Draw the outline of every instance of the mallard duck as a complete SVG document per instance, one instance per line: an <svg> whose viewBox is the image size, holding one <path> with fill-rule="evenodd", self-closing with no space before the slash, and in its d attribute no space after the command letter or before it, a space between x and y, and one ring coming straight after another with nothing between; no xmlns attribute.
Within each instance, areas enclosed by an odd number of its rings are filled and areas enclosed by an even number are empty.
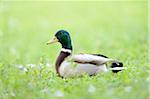
<svg viewBox="0 0 150 99"><path fill-rule="evenodd" d="M47 42L47 44L52 44L58 42L62 45L62 48L58 57L56 61L55 67L56 71L57 74L62 77L72 77L76 75L81 76L86 73L87 74L91 76L102 72L106 72L110 69L107 68L107 63L110 62L111 62L111 70L115 73L122 70L123 64L117 60L109 58L106 56L99 54L83 54L72 55L72 53L73 49L71 40L69 32L65 30L58 30L55 35L52 39Z"/></svg>

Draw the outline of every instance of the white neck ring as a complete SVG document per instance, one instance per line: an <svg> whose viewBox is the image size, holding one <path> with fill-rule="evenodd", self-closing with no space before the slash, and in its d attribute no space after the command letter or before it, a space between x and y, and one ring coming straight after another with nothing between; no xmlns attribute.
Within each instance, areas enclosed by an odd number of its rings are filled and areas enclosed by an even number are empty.
<svg viewBox="0 0 150 99"><path fill-rule="evenodd" d="M66 52L71 54L73 52L69 49L62 48L61 50L62 52Z"/></svg>

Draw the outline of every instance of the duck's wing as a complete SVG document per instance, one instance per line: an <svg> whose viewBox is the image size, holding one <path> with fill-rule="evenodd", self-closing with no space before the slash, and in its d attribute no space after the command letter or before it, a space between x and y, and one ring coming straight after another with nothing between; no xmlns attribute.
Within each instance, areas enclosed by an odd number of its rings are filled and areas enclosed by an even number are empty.
<svg viewBox="0 0 150 99"><path fill-rule="evenodd" d="M107 56L100 54L91 54L93 55L102 57L107 58L109 58Z"/></svg>
<svg viewBox="0 0 150 99"><path fill-rule="evenodd" d="M85 64L83 63L88 64L86 63L98 65L104 64L108 62L114 62L117 60L113 59L112 59L98 55L92 54L94 55L90 54L78 54L76 55L72 55L72 59L71 57L72 61L79 63L81 63Z"/></svg>
<svg viewBox="0 0 150 99"><path fill-rule="evenodd" d="M82 76L84 74L88 74L90 76L103 72L107 72L109 70L106 68L106 64L95 66L97 65L89 64L85 64L73 62L64 61L61 65L59 69L60 75L63 77L67 78L67 77Z"/></svg>

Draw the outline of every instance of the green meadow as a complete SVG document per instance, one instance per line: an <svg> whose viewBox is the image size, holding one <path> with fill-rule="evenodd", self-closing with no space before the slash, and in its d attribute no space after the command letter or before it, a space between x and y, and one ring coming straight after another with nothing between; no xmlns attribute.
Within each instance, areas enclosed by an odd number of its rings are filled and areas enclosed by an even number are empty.
<svg viewBox="0 0 150 99"><path fill-rule="evenodd" d="M96 1L79 1L53 1L43 0L36 1L26 0L1 0L0 3L0 99L148 99L149 97L149 90L148 92L150 77L147 76L149 72L148 53L148 1L140 0L112 0L102 1L104 0ZM78 78L73 78L63 79L56 76L55 69L55 61L61 49L61 44L46 45L46 42L60 29L64 29L70 32L73 44L73 54L82 53L99 53L122 61L124 65L127 69L115 74L111 72L101 74L91 77L85 76Z"/></svg>

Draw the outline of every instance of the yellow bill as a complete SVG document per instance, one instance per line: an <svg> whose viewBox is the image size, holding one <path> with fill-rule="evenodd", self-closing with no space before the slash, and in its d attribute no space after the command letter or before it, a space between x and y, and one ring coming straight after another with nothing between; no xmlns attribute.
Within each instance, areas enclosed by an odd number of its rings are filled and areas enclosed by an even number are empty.
<svg viewBox="0 0 150 99"><path fill-rule="evenodd" d="M58 40L55 36L45 44L49 45L47 44L52 44L58 42Z"/></svg>

